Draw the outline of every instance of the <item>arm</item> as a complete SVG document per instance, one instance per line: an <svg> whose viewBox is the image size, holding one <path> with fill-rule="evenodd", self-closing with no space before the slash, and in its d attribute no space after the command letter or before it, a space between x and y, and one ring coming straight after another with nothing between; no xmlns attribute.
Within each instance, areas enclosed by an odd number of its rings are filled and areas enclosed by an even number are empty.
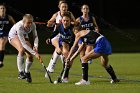
<svg viewBox="0 0 140 93"><path fill-rule="evenodd" d="M9 15L8 14L9 21L12 22L10 23L14 25L16 23L13 17Z"/></svg>
<svg viewBox="0 0 140 93"><path fill-rule="evenodd" d="M38 51L38 41L39 43L38 35L36 29L36 25L34 23L34 27L32 32L33 32L34 45L34 47L33 47L35 51Z"/></svg>
<svg viewBox="0 0 140 93"><path fill-rule="evenodd" d="M69 60L71 56L72 55L74 50L77 45L80 38L80 32L76 34L75 41L71 49L70 50L69 54L67 58Z"/></svg>
<svg viewBox="0 0 140 93"><path fill-rule="evenodd" d="M55 32L54 30L52 34L46 41L47 44L51 44L51 39L55 37L59 32L58 28L55 28Z"/></svg>
<svg viewBox="0 0 140 93"><path fill-rule="evenodd" d="M84 43L82 43L79 47L77 51L74 53L70 59L70 61L74 60L82 49L83 49L84 45Z"/></svg>
<svg viewBox="0 0 140 93"><path fill-rule="evenodd" d="M54 38L59 32L58 28L56 28L54 32L53 30L52 36L51 34L50 39Z"/></svg>
<svg viewBox="0 0 140 93"><path fill-rule="evenodd" d="M51 26L55 25L55 21L57 16L57 13L53 14L53 15L49 21L47 22L47 26L49 27L53 27Z"/></svg>
<svg viewBox="0 0 140 93"><path fill-rule="evenodd" d="M76 20L77 23L80 23L80 18L79 16Z"/></svg>
<svg viewBox="0 0 140 93"><path fill-rule="evenodd" d="M93 23L95 26L95 31L98 32L99 32L99 30L98 26L94 17L93 18Z"/></svg>
<svg viewBox="0 0 140 93"><path fill-rule="evenodd" d="M36 52L33 50L32 49L30 46L28 46L26 42L24 37L23 32L24 31L23 28L19 27L17 30L17 33L19 40L24 48L33 55L36 55Z"/></svg>

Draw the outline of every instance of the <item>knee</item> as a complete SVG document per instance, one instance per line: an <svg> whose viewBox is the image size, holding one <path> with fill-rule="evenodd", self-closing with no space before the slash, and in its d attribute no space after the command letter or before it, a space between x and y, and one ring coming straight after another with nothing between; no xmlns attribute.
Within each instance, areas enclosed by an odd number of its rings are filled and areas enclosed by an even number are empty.
<svg viewBox="0 0 140 93"><path fill-rule="evenodd" d="M63 54L66 58L68 55L68 51L64 50L66 51L63 51Z"/></svg>
<svg viewBox="0 0 140 93"><path fill-rule="evenodd" d="M29 61L33 62L33 56L32 55L28 55L27 58Z"/></svg>
<svg viewBox="0 0 140 93"><path fill-rule="evenodd" d="M108 65L108 62L106 61L102 61L101 64L105 69Z"/></svg>
<svg viewBox="0 0 140 93"><path fill-rule="evenodd" d="M19 48L18 50L19 54L22 54L23 55L25 51L25 49L23 48Z"/></svg>
<svg viewBox="0 0 140 93"><path fill-rule="evenodd" d="M84 55L81 59L82 63L87 63L88 60L87 59Z"/></svg>
<svg viewBox="0 0 140 93"><path fill-rule="evenodd" d="M56 52L59 54L62 54L62 52L60 48L56 48Z"/></svg>

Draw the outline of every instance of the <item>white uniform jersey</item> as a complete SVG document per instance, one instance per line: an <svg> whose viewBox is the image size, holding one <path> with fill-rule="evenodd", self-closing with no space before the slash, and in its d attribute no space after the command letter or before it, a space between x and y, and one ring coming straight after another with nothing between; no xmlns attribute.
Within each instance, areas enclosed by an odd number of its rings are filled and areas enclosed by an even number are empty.
<svg viewBox="0 0 140 93"><path fill-rule="evenodd" d="M56 21L55 19L56 23L57 24L61 24L62 22L62 17L60 11L57 12ZM55 39L60 37L60 34L59 34L53 38L52 41L52 43L54 39L55 41ZM57 26L55 25L54 30L54 32Z"/></svg>
<svg viewBox="0 0 140 93"><path fill-rule="evenodd" d="M62 23L62 17L60 11L57 12L56 23L58 24Z"/></svg>
<svg viewBox="0 0 140 93"><path fill-rule="evenodd" d="M10 42L11 41L13 37L14 39L17 35L23 47L32 54L35 55L36 53L36 52L32 50L33 49L29 47L26 43L25 38L29 38L28 35L31 31L33 33L34 41L34 46L37 47L38 47L38 37L36 29L36 26L34 22L30 28L25 30L25 28L23 26L23 21L22 20L18 22L11 28L11 29L8 36Z"/></svg>

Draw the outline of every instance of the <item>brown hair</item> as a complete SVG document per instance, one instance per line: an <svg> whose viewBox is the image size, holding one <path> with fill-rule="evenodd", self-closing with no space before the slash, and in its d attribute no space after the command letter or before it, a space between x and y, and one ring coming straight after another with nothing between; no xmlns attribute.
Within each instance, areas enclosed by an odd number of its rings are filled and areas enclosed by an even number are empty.
<svg viewBox="0 0 140 93"><path fill-rule="evenodd" d="M60 7L62 3L66 3L67 4L66 0L59 0L58 7Z"/></svg>
<svg viewBox="0 0 140 93"><path fill-rule="evenodd" d="M71 12L68 11L64 13L63 16L64 17L65 16L70 18L71 20Z"/></svg>

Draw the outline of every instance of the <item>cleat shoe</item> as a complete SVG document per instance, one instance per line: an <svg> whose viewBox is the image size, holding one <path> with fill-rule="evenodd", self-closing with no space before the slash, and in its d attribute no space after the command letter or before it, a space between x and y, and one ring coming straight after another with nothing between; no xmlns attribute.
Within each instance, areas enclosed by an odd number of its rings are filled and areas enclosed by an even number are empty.
<svg viewBox="0 0 140 93"><path fill-rule="evenodd" d="M113 80L112 78L110 82L111 84L116 83L120 81L119 79L115 79Z"/></svg>
<svg viewBox="0 0 140 93"><path fill-rule="evenodd" d="M69 83L68 78L65 78L63 79L62 80L63 83L68 83L68 81Z"/></svg>
<svg viewBox="0 0 140 93"><path fill-rule="evenodd" d="M18 79L25 79L26 77L24 73L25 72L19 72L18 77Z"/></svg>
<svg viewBox="0 0 140 93"><path fill-rule="evenodd" d="M48 66L47 69L50 73L53 73L54 71L55 65L50 65L52 66Z"/></svg>
<svg viewBox="0 0 140 93"><path fill-rule="evenodd" d="M26 77L26 81L29 83L33 82L32 81L31 75L30 72L29 73L25 73Z"/></svg>
<svg viewBox="0 0 140 93"><path fill-rule="evenodd" d="M90 85L90 82L83 79L82 79L78 82L74 84L76 85Z"/></svg>
<svg viewBox="0 0 140 93"><path fill-rule="evenodd" d="M48 75L47 72L45 73L45 78L48 78ZM49 74L50 72L47 70ZM47 68L46 68L47 69Z"/></svg>

